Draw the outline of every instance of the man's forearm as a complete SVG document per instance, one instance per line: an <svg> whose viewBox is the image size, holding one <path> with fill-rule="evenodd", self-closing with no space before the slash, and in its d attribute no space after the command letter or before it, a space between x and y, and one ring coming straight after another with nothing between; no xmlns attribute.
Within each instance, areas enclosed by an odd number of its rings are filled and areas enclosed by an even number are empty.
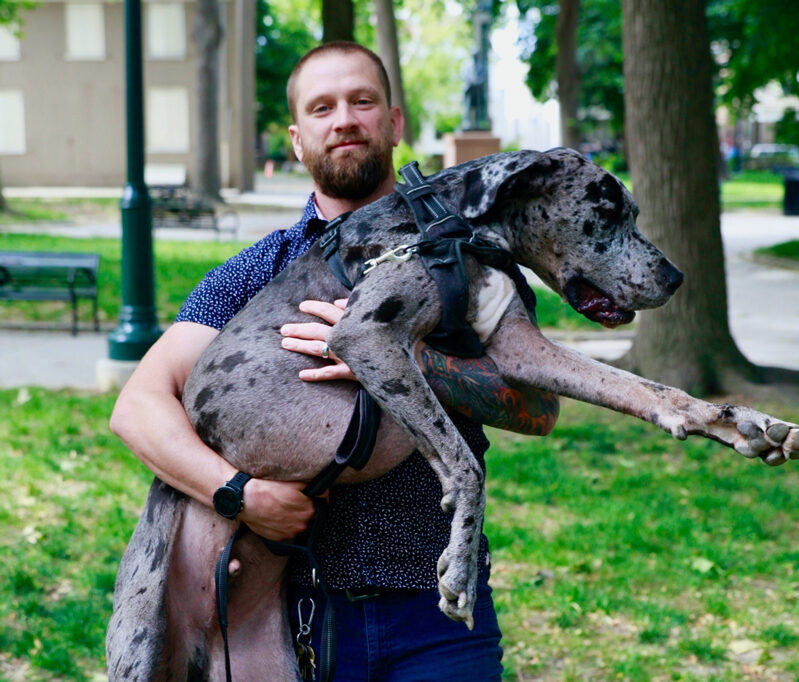
<svg viewBox="0 0 799 682"><path fill-rule="evenodd" d="M545 435L550 433L556 422L559 412L558 395L532 388L523 392L505 383L492 360L487 355L480 358L463 358L444 355L427 346L422 346L420 353L420 366L425 377L442 404L484 424L502 429L530 435Z"/></svg>

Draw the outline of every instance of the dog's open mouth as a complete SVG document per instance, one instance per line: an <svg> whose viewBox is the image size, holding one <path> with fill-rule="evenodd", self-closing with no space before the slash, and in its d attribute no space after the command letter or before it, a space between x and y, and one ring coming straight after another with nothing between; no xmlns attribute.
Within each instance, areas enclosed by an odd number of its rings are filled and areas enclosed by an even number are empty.
<svg viewBox="0 0 799 682"><path fill-rule="evenodd" d="M635 311L621 309L605 294L582 277L575 276L568 281L564 290L568 301L574 309L589 319L609 328L613 328L631 322L635 316Z"/></svg>

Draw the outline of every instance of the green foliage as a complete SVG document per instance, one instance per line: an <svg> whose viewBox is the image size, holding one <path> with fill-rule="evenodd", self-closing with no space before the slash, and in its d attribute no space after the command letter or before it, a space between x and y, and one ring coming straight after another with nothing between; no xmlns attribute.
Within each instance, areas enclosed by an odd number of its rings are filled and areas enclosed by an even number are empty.
<svg viewBox="0 0 799 682"><path fill-rule="evenodd" d="M786 93L799 93L799 62L796 58L796 37L799 33L799 5L793 0L710 0L707 4L708 24L717 73L716 79L722 101L738 113L749 111L753 103L754 90L774 80L779 82ZM621 138L624 118L621 13L619 0L582 0L578 27L577 60L581 81L579 107L586 114L582 129L591 130L591 111L599 109L611 113L610 126L613 133ZM528 85L534 97L543 100L556 95L556 32L559 7L557 0L515 0L523 18L523 57L529 64Z"/></svg>
<svg viewBox="0 0 799 682"><path fill-rule="evenodd" d="M790 144L799 145L799 112L794 109L786 109L782 118L776 123L775 130L775 142L785 144Z"/></svg>
<svg viewBox="0 0 799 682"><path fill-rule="evenodd" d="M298 12L303 3L288 3L281 0L258 0L256 8L256 96L258 104L256 123L258 131L284 131L291 122L286 96L286 84L292 69L301 56L315 45L317 41L308 25L307 18ZM312 8L308 5L305 10L310 13Z"/></svg>
<svg viewBox="0 0 799 682"><path fill-rule="evenodd" d="M754 102L753 92L773 80L780 83L786 93L799 93L799 62L796 58L796 37L799 33L799 5L793 0L712 0L708 5L708 19L714 51L719 67L722 101L738 113L748 111Z"/></svg>
<svg viewBox="0 0 799 682"><path fill-rule="evenodd" d="M582 113L581 130L586 133L600 125L594 115L601 111L610 113L610 130L615 137L623 137L624 110L623 89L621 24L621 10L619 0L581 0L577 39L577 63L580 76L580 90L579 107ZM557 95L556 62L558 48L556 39L559 3L551 0L517 0L517 7L526 19L522 22L523 32L521 41L524 46L522 57L530 66L527 78L528 87L535 98L544 101Z"/></svg>
<svg viewBox="0 0 799 682"><path fill-rule="evenodd" d="M37 3L32 0L0 0L0 25L19 25L21 22L21 13L25 10L34 8Z"/></svg>

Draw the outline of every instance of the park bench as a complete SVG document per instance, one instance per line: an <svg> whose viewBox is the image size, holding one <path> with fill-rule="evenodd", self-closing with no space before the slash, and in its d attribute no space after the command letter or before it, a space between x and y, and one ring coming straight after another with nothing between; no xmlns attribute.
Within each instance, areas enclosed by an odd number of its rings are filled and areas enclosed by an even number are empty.
<svg viewBox="0 0 799 682"><path fill-rule="evenodd" d="M76 336L78 329L78 313L77 302L79 298L88 298L93 300L93 318L95 331L99 331L97 299L97 274L99 263L99 255L92 253L61 253L0 251L0 299L10 300L55 301L70 301L72 308L72 334Z"/></svg>
<svg viewBox="0 0 799 682"><path fill-rule="evenodd" d="M149 188L152 205L153 228L171 228L178 227L196 229L208 229L216 231L218 235L226 231L235 237L238 229L238 215L231 209L218 210L216 204L192 192L188 187L168 186L154 186Z"/></svg>

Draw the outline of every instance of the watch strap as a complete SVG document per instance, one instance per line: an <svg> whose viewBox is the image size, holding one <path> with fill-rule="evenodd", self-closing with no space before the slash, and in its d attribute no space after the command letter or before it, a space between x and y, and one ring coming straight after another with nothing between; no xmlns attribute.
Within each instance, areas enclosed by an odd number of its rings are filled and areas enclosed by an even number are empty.
<svg viewBox="0 0 799 682"><path fill-rule="evenodd" d="M238 492L242 491L245 484L252 478L250 475L243 472L238 472L225 484L229 487L232 488Z"/></svg>

